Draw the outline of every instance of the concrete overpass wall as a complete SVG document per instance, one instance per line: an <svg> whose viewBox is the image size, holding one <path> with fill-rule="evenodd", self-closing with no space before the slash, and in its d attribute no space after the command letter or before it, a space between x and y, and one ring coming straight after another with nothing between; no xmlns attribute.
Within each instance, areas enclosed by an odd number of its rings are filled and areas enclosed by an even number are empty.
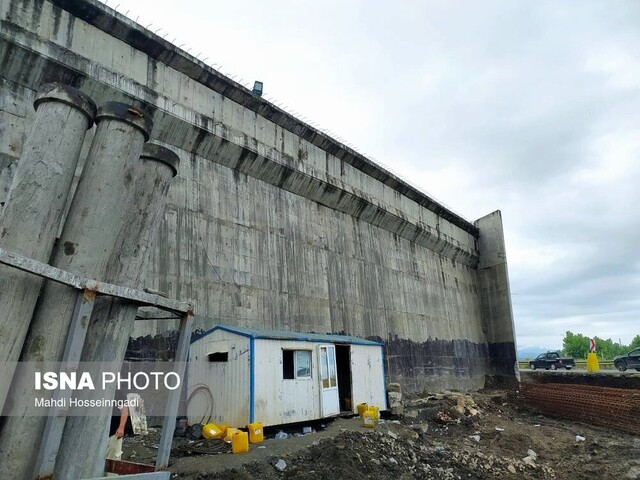
<svg viewBox="0 0 640 480"><path fill-rule="evenodd" d="M490 379L492 384L501 385L513 383L519 380L519 376L511 299L506 253L501 212L497 211L478 219L475 223L480 231L478 243L480 254L480 260L478 266L478 282L481 295L482 312L481 317L489 350L490 364Z"/></svg>
<svg viewBox="0 0 640 480"><path fill-rule="evenodd" d="M386 342L388 378L412 390L428 387L480 388L491 369L486 324L482 321L487 299L483 301L477 268L480 260L477 243L480 230L369 160L286 113L128 19L92 0L0 0L0 202L8 185L33 116L31 104L39 84L55 80L78 87L100 104L108 100L128 101L154 115L152 139L173 149L181 158L180 171L171 188L167 211L147 275L149 287L167 292L171 297L195 302L199 328L208 328L217 323L322 332L338 332L380 338ZM145 334L172 328L167 322L145 323Z"/></svg>

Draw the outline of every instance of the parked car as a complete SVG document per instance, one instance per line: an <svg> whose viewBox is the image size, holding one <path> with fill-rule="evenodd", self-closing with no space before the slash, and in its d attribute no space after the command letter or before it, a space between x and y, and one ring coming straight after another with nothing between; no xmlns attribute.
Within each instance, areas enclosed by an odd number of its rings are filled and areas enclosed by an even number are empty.
<svg viewBox="0 0 640 480"><path fill-rule="evenodd" d="M624 355L619 356L615 357L614 362L614 366L620 371L625 371L629 368L634 368L638 371L640 371L640 348L637 348Z"/></svg>
<svg viewBox="0 0 640 480"><path fill-rule="evenodd" d="M541 354L533 360L529 362L529 366L533 371L537 368L543 368L547 370L556 370L561 367L570 370L575 366L575 362L573 358L565 357L561 357L560 352L547 352Z"/></svg>

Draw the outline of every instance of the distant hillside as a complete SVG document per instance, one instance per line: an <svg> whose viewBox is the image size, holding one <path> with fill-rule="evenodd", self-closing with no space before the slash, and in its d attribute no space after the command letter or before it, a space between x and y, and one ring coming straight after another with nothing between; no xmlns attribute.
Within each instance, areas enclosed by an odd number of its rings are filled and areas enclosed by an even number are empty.
<svg viewBox="0 0 640 480"><path fill-rule="evenodd" d="M517 351L517 356L518 360L522 360L531 359L537 357L541 353L549 351L555 351L560 349L549 347L526 347L524 348L519 348Z"/></svg>

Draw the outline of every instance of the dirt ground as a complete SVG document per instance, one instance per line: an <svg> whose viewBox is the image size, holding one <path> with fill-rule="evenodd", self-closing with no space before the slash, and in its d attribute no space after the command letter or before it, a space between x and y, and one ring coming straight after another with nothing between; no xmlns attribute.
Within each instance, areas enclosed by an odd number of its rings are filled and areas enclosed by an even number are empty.
<svg viewBox="0 0 640 480"><path fill-rule="evenodd" d="M267 431L269 437L263 443L251 446L249 453L232 455L228 446L218 441L196 441L185 438L174 439L170 469L173 478L206 480L236 478L241 479L400 479L617 479L640 479L640 437L607 429L548 418L530 411L519 403L515 394L495 391L465 395L453 392L405 399L404 416L383 418L374 429L364 428L358 418L340 418L324 424L313 423L314 433L300 435L302 426L287 430L294 434L285 440L272 438L278 429ZM153 432L147 436L126 438L123 459L152 464L159 435Z"/></svg>

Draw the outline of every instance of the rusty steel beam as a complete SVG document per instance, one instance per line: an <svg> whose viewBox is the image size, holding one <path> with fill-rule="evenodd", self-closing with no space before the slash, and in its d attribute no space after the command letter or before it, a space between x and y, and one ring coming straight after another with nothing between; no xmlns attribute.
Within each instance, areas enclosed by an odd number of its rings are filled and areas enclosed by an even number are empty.
<svg viewBox="0 0 640 480"><path fill-rule="evenodd" d="M181 302L167 298L159 294L149 293L131 288L115 285L76 275L49 265L6 250L0 247L0 263L50 280L80 290L89 290L97 293L135 302L142 306L154 307L166 311L179 314L192 313L193 307L192 303Z"/></svg>

